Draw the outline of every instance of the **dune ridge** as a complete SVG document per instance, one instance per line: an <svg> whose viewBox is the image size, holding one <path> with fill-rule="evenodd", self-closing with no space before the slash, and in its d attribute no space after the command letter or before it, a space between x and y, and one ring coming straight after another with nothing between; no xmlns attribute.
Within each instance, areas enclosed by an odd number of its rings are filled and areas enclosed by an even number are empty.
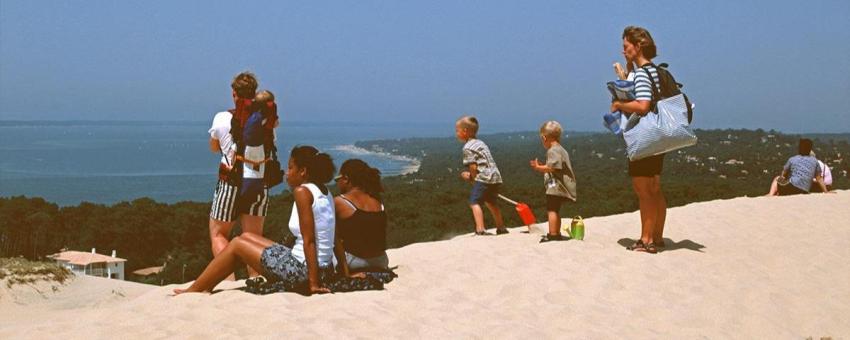
<svg viewBox="0 0 850 340"><path fill-rule="evenodd" d="M0 339L34 338L220 338L225 336L383 338L515 338L532 336L546 338L798 338L831 336L835 340L850 336L850 246L850 190L835 194L782 197L741 198L695 203L669 210L665 233L668 249L655 255L627 252L623 246L639 233L637 212L586 219L586 240L537 244L545 224L536 224L531 234L520 233L525 227L511 229L511 235L486 237L464 235L445 241L412 244L387 251L399 277L384 290L305 297L291 293L257 296L238 291L242 281L221 283L218 293L169 296L175 285L160 287L88 277L78 278L36 299L24 286L0 293Z"/></svg>

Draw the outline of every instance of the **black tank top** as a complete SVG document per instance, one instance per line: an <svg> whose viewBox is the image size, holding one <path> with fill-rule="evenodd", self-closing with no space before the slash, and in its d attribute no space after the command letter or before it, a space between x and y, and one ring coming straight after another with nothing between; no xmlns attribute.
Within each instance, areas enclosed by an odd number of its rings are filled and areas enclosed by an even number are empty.
<svg viewBox="0 0 850 340"><path fill-rule="evenodd" d="M345 219L338 219L336 232L343 241L346 252L350 253L361 258L369 258L383 255L386 249L386 238L387 216L382 206L382 211L372 212L361 210L352 202L340 194L340 197L349 203L355 210L354 214Z"/></svg>

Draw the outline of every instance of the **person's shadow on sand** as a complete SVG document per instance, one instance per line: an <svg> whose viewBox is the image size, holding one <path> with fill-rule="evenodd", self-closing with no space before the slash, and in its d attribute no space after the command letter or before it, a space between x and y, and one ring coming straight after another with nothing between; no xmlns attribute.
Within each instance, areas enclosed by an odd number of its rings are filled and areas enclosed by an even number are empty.
<svg viewBox="0 0 850 340"><path fill-rule="evenodd" d="M658 248L658 252L671 251L681 249L686 249L699 252L704 252L705 246L688 239L683 240L676 242L668 238L664 238L664 242L666 246L662 248ZM628 238L623 238L619 240L618 239L618 243L625 248L628 247L636 242L636 240Z"/></svg>

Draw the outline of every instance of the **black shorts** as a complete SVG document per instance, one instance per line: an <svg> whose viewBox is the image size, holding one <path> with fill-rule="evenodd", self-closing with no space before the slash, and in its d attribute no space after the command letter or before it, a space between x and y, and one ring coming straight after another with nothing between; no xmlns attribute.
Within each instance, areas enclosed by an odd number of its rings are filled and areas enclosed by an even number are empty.
<svg viewBox="0 0 850 340"><path fill-rule="evenodd" d="M628 166L628 173L630 177L653 177L661 174L662 171L664 158L665 154L661 154L633 161L629 161Z"/></svg>
<svg viewBox="0 0 850 340"><path fill-rule="evenodd" d="M547 212L553 211L559 213L560 211L561 205L565 202L569 201L569 199L565 197L546 194L546 208Z"/></svg>
<svg viewBox="0 0 850 340"><path fill-rule="evenodd" d="M802 190L790 183L787 183L783 185L782 184L778 185L778 195L781 196L785 196L801 194L807 194L808 192Z"/></svg>

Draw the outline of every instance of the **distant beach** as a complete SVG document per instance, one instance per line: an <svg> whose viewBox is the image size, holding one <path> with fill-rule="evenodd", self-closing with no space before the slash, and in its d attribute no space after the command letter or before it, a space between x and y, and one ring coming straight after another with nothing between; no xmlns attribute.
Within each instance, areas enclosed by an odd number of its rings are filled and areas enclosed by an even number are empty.
<svg viewBox="0 0 850 340"><path fill-rule="evenodd" d="M208 122L194 121L161 122L149 121L0 121L0 197L19 196L40 197L64 206L87 202L109 204L146 197L165 203L184 201L210 201L216 178L216 165L220 156L208 151ZM384 176L404 175L418 171L421 163L418 158L395 153L391 150L375 150L354 146L362 141L420 137L446 137L452 135L451 124L375 123L315 123L283 121L277 131L277 143L282 160L288 159L288 150L297 145L313 145L330 153L338 165L347 158L361 158L381 170ZM272 189L273 194L280 193L287 188L283 185ZM507 131L512 126L493 127L493 131Z"/></svg>
<svg viewBox="0 0 850 340"><path fill-rule="evenodd" d="M62 205L75 205L83 201L108 204L144 197L167 203L182 201L206 201L211 200L219 156L208 150L207 122L154 123L148 122L5 122L0 128L0 196L37 196ZM404 133L403 126L370 129L363 127L353 129L345 124L337 126L285 123L278 130L278 145L284 163L288 157L288 150L295 145L313 145L328 151L338 164L349 158L362 158L377 167L387 176L412 173L418 169L418 160L385 152L376 152L355 147L353 143L363 138L392 138ZM280 185L272 191L278 193L287 189ZM363 132L362 136L357 135L357 131Z"/></svg>

